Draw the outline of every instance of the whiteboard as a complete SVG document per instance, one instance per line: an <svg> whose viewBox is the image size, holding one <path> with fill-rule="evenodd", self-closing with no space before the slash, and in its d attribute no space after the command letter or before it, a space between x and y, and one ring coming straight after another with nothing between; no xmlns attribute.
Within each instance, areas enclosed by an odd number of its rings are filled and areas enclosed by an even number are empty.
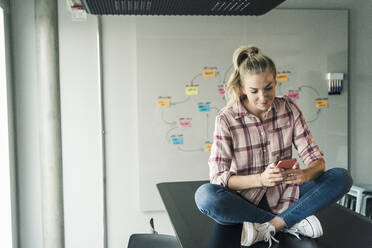
<svg viewBox="0 0 372 248"><path fill-rule="evenodd" d="M226 103L219 89L231 73L232 53L240 45L254 45L262 49L263 53L272 58L276 64L278 72L288 73L288 81L279 83L277 87L277 95L287 95L289 91L297 92L299 98L295 101L302 110L317 143L324 152L327 169L335 167L347 168L347 107L348 83L347 78L348 62L348 14L346 10L281 10L272 11L261 17L206 17L202 16L140 17L136 20L137 49L138 115L138 133L140 206L143 211L156 211L164 208L156 188L158 182L204 180L209 178L207 161L209 156L208 144L212 143L215 115ZM327 72L340 72L345 74L342 93L338 95L328 95L328 84L326 78ZM315 101L319 98L328 100L328 108L317 108ZM217 74L211 77L204 77L203 73L206 68ZM294 157L299 157L294 150Z"/></svg>

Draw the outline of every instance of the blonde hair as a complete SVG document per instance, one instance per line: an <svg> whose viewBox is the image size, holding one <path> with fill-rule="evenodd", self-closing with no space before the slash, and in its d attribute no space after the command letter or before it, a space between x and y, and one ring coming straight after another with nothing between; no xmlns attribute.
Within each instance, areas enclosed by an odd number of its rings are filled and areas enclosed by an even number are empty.
<svg viewBox="0 0 372 248"><path fill-rule="evenodd" d="M235 50L233 54L233 68L234 70L226 84L226 97L228 101L226 105L230 106L246 97L241 88L243 87L242 82L242 76L249 74L256 74L264 72L268 70L274 74L274 79L276 76L276 68L274 62L268 57L262 54L259 48L252 46L242 46Z"/></svg>

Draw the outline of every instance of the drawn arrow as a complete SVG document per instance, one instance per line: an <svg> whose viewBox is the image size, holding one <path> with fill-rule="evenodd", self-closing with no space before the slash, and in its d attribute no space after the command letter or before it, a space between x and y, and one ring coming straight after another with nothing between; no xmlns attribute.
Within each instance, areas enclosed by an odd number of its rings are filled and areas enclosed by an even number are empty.
<svg viewBox="0 0 372 248"><path fill-rule="evenodd" d="M171 122L164 119L164 108L161 113L161 117L164 123L171 125L173 125L177 123L176 121Z"/></svg>
<svg viewBox="0 0 372 248"><path fill-rule="evenodd" d="M184 149L180 147L176 147L179 148L177 149L183 152L191 152L204 151L204 149L203 148L195 149Z"/></svg>
<svg viewBox="0 0 372 248"><path fill-rule="evenodd" d="M165 137L168 143L170 143L169 134L172 130L179 128L177 127L177 126L170 129L166 132L166 136Z"/></svg>
<svg viewBox="0 0 372 248"><path fill-rule="evenodd" d="M175 105L187 102L189 99L190 101L190 97L189 95L186 99L179 102L170 103L172 104L170 105Z"/></svg>

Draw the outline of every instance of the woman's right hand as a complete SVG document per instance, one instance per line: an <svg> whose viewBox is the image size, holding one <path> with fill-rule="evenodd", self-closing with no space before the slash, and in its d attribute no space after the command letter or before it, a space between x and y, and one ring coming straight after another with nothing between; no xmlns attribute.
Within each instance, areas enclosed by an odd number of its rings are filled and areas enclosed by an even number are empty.
<svg viewBox="0 0 372 248"><path fill-rule="evenodd" d="M280 183L284 180L284 178L282 173L283 169L276 168L276 163L272 163L266 167L265 171L260 174L260 177L261 185L266 187L270 187L275 186Z"/></svg>

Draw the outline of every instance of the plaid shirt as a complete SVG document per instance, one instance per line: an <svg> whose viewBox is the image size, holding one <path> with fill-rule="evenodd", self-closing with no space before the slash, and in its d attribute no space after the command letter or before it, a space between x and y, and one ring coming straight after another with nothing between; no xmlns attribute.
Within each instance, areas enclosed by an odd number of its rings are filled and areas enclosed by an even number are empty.
<svg viewBox="0 0 372 248"><path fill-rule="evenodd" d="M227 188L227 183L231 175L249 175L263 172L270 163L292 158L292 142L306 166L308 166L316 160L323 159L323 153L316 144L313 138L301 112L297 105L290 98L286 97L276 97L271 107L266 113L266 118L262 121L257 117L247 111L240 101L231 106L223 108L216 117L214 136L214 140L209 160L210 176L211 183L219 184ZM253 204L258 205L265 193L270 207L273 213L277 214L285 210L299 198L299 185L286 185L284 182L272 187L266 187L254 188L238 191L241 195Z"/></svg>

